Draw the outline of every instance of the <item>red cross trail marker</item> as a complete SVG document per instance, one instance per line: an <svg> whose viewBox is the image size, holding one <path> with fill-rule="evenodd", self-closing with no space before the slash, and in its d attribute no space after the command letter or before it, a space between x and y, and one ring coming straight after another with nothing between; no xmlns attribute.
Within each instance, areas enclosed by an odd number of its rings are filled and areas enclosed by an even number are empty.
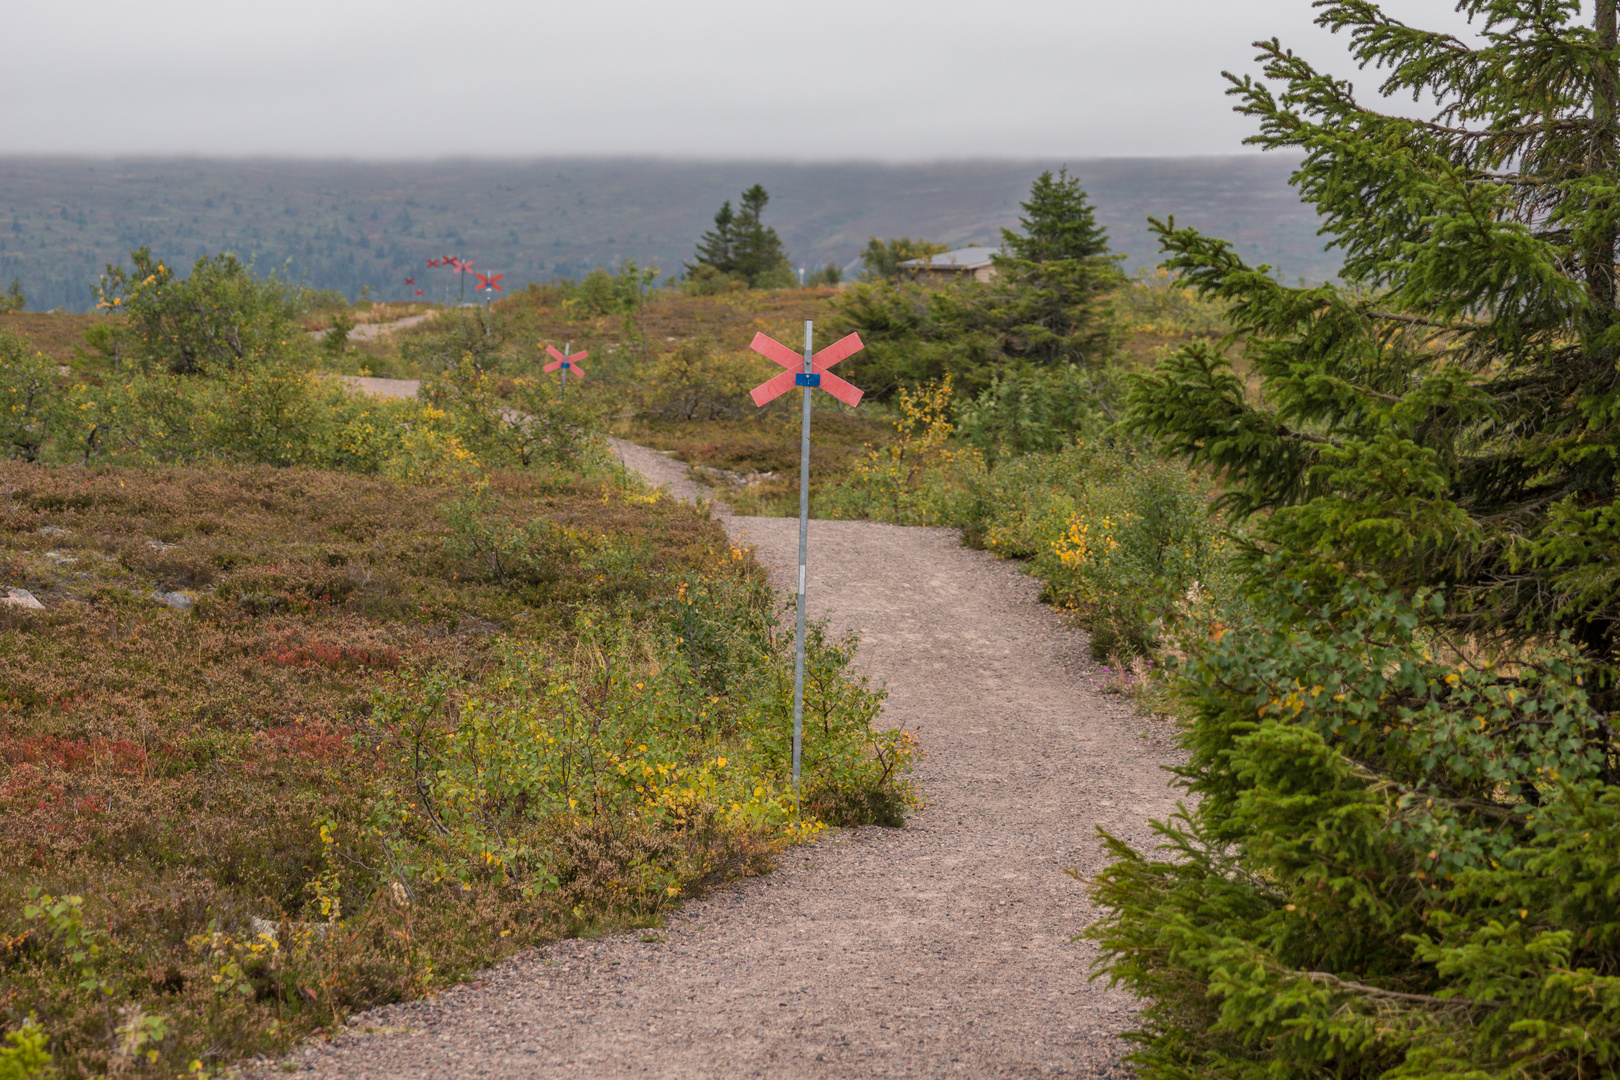
<svg viewBox="0 0 1620 1080"><path fill-rule="evenodd" d="M588 357L588 349L577 353L571 353L571 342L567 342L564 351L560 353L551 345L546 345L546 352L555 358L553 362L544 366L543 371L549 372L561 369L560 397L565 397L567 376L571 369L578 378L585 378L585 372L576 365L578 360Z"/></svg>
<svg viewBox="0 0 1620 1080"><path fill-rule="evenodd" d="M478 283L475 287L475 292L488 288L494 291L503 291L502 286L498 283L505 275L500 273L489 275L474 271L475 275L478 279ZM486 299L486 316L485 320L486 342L492 336L492 292Z"/></svg>
<svg viewBox="0 0 1620 1080"><path fill-rule="evenodd" d="M803 388L802 403L799 557L797 601L797 626L793 724L792 779L795 800L799 794L802 748L803 694L805 671L806 577L808 542L808 525L811 392L818 387L850 407L857 406L864 392L828 371L831 367L864 348L858 334L851 334L813 355L813 323L805 321L804 349L801 355L762 333L757 333L749 347L787 370L755 388L750 395L760 408L795 386Z"/></svg>
<svg viewBox="0 0 1620 1080"><path fill-rule="evenodd" d="M853 333L810 357L802 357L763 333L757 333L749 347L788 370L752 390L751 395L757 407L762 406L797 385L818 386L851 407L857 406L863 395L862 391L826 370L864 348L858 335ZM799 376L806 373L820 378L807 383L800 381Z"/></svg>

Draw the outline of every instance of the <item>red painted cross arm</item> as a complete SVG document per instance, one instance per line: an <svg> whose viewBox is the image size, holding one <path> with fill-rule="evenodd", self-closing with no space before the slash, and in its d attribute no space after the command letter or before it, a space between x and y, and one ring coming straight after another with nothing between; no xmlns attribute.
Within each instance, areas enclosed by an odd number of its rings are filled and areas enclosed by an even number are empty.
<svg viewBox="0 0 1620 1080"><path fill-rule="evenodd" d="M795 376L803 371L803 357L762 333L757 333L749 348L787 369L753 390L750 397L761 407L796 385ZM837 399L852 407L858 404L863 395L862 391L827 370L864 347L857 334L851 334L811 357L811 371L821 377L819 385Z"/></svg>
<svg viewBox="0 0 1620 1080"><path fill-rule="evenodd" d="M863 391L837 376L825 371L816 372L821 376L820 387L840 401L853 408L858 405L863 396Z"/></svg>
<svg viewBox="0 0 1620 1080"><path fill-rule="evenodd" d="M766 357L779 365L792 371L802 370L804 357L762 333L757 333L750 345L750 349Z"/></svg>
<svg viewBox="0 0 1620 1080"><path fill-rule="evenodd" d="M751 396L757 407L762 407L772 400L791 389L795 386L795 371L786 371L774 377L751 391Z"/></svg>
<svg viewBox="0 0 1620 1080"><path fill-rule="evenodd" d="M864 349L864 344L857 333L852 333L813 355L812 360L814 368L830 368L855 353Z"/></svg>
<svg viewBox="0 0 1620 1080"><path fill-rule="evenodd" d="M582 350L565 356L553 346L547 344L546 351L555 358L554 361L544 366L542 371L549 372L555 371L561 367L565 361L570 364L570 369L580 376L584 375L583 370L578 367L578 361L588 357L588 350Z"/></svg>

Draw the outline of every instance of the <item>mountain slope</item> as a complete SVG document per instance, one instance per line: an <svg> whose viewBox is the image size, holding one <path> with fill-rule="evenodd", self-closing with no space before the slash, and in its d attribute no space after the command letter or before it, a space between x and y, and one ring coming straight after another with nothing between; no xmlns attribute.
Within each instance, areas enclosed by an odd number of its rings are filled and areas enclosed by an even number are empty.
<svg viewBox="0 0 1620 1080"><path fill-rule="evenodd" d="M407 276L441 300L459 285L448 272L425 270L424 259L450 253L504 274L507 287L633 259L676 273L720 203L757 181L773 195L766 213L799 265L853 264L868 238L907 235L959 245L997 241L999 227L1015 224L1020 201L1037 172L1062 162L964 161L927 164L714 162L643 159L557 159L363 163L310 160L0 158L0 283L20 276L35 309L85 310L101 267L143 243L185 267L199 255L229 248L311 286L408 298ZM1338 260L1322 252L1315 216L1286 185L1293 160L1248 154L1237 158L1071 160L1130 267L1152 265L1155 247L1145 229L1146 216L1169 214L1236 241L1245 257L1275 265L1284 277L1326 278L1336 272Z"/></svg>

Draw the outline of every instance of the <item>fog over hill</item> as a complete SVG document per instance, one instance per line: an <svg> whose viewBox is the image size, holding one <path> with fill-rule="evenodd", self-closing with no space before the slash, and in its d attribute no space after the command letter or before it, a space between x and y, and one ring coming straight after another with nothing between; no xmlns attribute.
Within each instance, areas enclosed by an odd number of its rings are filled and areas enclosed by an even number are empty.
<svg viewBox="0 0 1620 1080"><path fill-rule="evenodd" d="M90 287L103 267L143 244L185 268L199 255L229 249L310 286L384 298L408 298L407 276L438 300L450 295L452 274L424 268L424 259L452 253L503 277L508 288L634 259L676 274L721 203L757 181L772 194L766 214L798 265L856 267L860 250L871 236L928 238L955 246L999 242L999 228L1014 225L1032 178L1060 161L951 161L928 164L812 163L588 158L411 162L254 159L94 159L0 157L0 284L21 277L33 309L91 307ZM1316 217L1286 184L1295 160L1268 154L1232 157L1070 160L1130 268L1154 264L1157 248L1146 228L1147 217L1167 215L1233 241L1245 259L1272 264L1285 280L1331 278L1340 260L1323 250Z"/></svg>

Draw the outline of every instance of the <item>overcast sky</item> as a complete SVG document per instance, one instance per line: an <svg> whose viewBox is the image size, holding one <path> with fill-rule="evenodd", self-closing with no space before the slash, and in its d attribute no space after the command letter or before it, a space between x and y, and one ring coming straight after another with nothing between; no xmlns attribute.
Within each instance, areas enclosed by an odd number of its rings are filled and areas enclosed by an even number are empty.
<svg viewBox="0 0 1620 1080"><path fill-rule="evenodd" d="M1235 154L1252 127L1223 96L1220 70L1253 71L1251 40L1272 37L1370 88L1375 80L1346 61L1341 41L1312 26L1309 0L752 0L491 0L474 4L397 0L76 0L17 0L6 15L7 61L0 68L0 153L274 155L418 158L463 155L645 154L687 157L910 160L970 157L1102 157ZM1461 28L1451 0L1397 0L1385 9L1422 25Z"/></svg>

